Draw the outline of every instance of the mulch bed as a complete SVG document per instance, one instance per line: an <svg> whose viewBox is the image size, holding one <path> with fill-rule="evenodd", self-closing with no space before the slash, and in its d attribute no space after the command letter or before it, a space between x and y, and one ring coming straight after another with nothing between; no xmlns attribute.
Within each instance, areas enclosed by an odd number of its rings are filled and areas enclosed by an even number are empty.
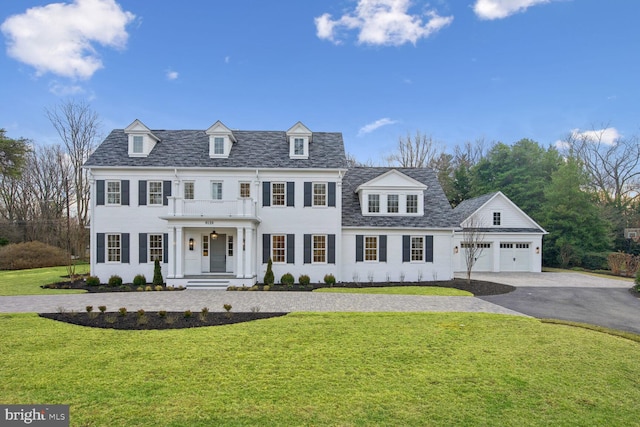
<svg viewBox="0 0 640 427"><path fill-rule="evenodd" d="M141 316L136 312L128 313L124 316L117 312L108 312L104 313L94 312L90 313L66 312L64 313L39 313L40 317L51 319L82 326L113 329L130 330L175 329L226 325L276 317L283 316L289 313L277 312L233 312L229 313L223 312L209 312L205 317L198 312L193 313L190 317L185 317L185 312L167 312L163 317L156 312L146 312Z"/></svg>
<svg viewBox="0 0 640 427"><path fill-rule="evenodd" d="M54 289L74 289L85 290L90 293L124 292L136 292L138 287L132 284L123 284L119 286L110 286L102 284L98 286L88 286L84 280L77 280L72 282L66 281L53 283L41 286L41 288ZM163 286L161 291L177 291L184 290L184 288L174 288ZM152 289L144 291L156 291L155 286L149 284L144 287L150 286Z"/></svg>
<svg viewBox="0 0 640 427"><path fill-rule="evenodd" d="M469 283L464 279L457 279L445 281L413 282L365 283L343 282L334 284L333 288L362 288L379 287L402 286L413 286L444 287L453 288L470 292L475 296L482 296L503 294L511 292L517 289L513 286L483 281L473 280ZM306 291L311 291L315 289L329 287L323 284L311 284L306 286L296 285L291 286L277 285L270 286L269 291L293 291L297 292ZM244 288L239 287L230 290L243 291L252 290L252 288L246 287ZM253 290L259 291L263 290L263 285L256 285Z"/></svg>

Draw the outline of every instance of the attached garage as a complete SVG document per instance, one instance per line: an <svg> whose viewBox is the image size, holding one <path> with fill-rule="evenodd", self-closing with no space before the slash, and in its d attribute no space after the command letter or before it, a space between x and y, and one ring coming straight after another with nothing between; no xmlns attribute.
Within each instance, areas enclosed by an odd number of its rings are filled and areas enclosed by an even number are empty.
<svg viewBox="0 0 640 427"><path fill-rule="evenodd" d="M530 243L518 243L504 242L500 244L500 271L531 271L531 247Z"/></svg>

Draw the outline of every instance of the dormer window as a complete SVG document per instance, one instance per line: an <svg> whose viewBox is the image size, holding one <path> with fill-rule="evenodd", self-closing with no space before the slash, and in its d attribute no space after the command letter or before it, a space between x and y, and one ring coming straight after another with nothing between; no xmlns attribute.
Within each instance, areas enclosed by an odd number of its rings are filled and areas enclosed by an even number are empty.
<svg viewBox="0 0 640 427"><path fill-rule="evenodd" d="M425 184L410 177L396 170L392 169L358 186L355 191L359 197L362 215L367 216L424 216L424 191L428 188Z"/></svg>
<svg viewBox="0 0 640 427"><path fill-rule="evenodd" d="M312 133L305 125L300 122L298 122L286 132L288 138L290 150L289 151L289 157L292 159L309 159L309 146L312 140Z"/></svg>
<svg viewBox="0 0 640 427"><path fill-rule="evenodd" d="M205 132L209 137L209 156L212 158L228 158L231 152L232 144L236 142L236 140L231 130L225 126L222 122L218 121Z"/></svg>
<svg viewBox="0 0 640 427"><path fill-rule="evenodd" d="M224 138L222 137L215 137L214 140L214 154L219 155L225 154L224 153Z"/></svg>
<svg viewBox="0 0 640 427"><path fill-rule="evenodd" d="M144 140L143 136L139 135L134 135L133 138L133 153L136 154L142 154L144 148L143 144Z"/></svg>
<svg viewBox="0 0 640 427"><path fill-rule="evenodd" d="M160 139L153 134L143 123L136 119L134 122L124 129L124 133L128 135L128 153L130 157L147 157L151 152Z"/></svg>

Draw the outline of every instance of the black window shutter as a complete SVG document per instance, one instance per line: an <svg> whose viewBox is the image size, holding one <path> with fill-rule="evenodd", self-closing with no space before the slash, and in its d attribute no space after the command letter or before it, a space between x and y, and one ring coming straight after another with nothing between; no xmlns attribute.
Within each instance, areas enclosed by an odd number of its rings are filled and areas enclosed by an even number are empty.
<svg viewBox="0 0 640 427"><path fill-rule="evenodd" d="M356 262L362 262L364 259L364 242L363 235L356 235Z"/></svg>
<svg viewBox="0 0 640 427"><path fill-rule="evenodd" d="M311 262L311 256L312 250L311 243L312 237L311 239L311 234L305 234L304 237L304 263L306 264L310 264Z"/></svg>
<svg viewBox="0 0 640 427"><path fill-rule="evenodd" d="M168 263L169 258L168 249L169 245L168 244L168 233L164 233L163 236L163 263Z"/></svg>
<svg viewBox="0 0 640 427"><path fill-rule="evenodd" d="M99 263L104 263L105 261L105 234L103 233L97 233L97 245L96 262Z"/></svg>
<svg viewBox="0 0 640 427"><path fill-rule="evenodd" d="M287 206L291 207L295 206L295 183L293 182L287 182L286 185L286 190Z"/></svg>
<svg viewBox="0 0 640 427"><path fill-rule="evenodd" d="M336 238L335 234L329 234L328 236L328 240L327 247L328 245L327 256L327 262L330 264L335 264L335 242Z"/></svg>
<svg viewBox="0 0 640 427"><path fill-rule="evenodd" d="M139 233L139 263L147 263L147 234L145 233Z"/></svg>
<svg viewBox="0 0 640 427"><path fill-rule="evenodd" d="M431 235L427 235L426 237L425 235L426 241L426 248L425 253L426 257L425 262L433 262L433 255L434 257L433 248L433 236Z"/></svg>
<svg viewBox="0 0 640 427"><path fill-rule="evenodd" d="M271 245L271 235L269 234L263 234L263 238L262 259L262 263L267 264L270 257Z"/></svg>
<svg viewBox="0 0 640 427"><path fill-rule="evenodd" d="M410 262L410 254L411 250L410 245L410 236L408 235L403 235L403 243L402 247L403 253L403 262Z"/></svg>
<svg viewBox="0 0 640 427"><path fill-rule="evenodd" d="M146 205L147 203L146 199L147 185L147 181L145 180L140 180L139 183L138 204L139 206Z"/></svg>
<svg viewBox="0 0 640 427"><path fill-rule="evenodd" d="M130 194L129 187L130 183L129 180L122 180L121 183L121 205L129 205L130 203Z"/></svg>
<svg viewBox="0 0 640 427"><path fill-rule="evenodd" d="M286 239L286 251L287 263L290 264L294 264L295 262L295 235L293 234L287 234Z"/></svg>
<svg viewBox="0 0 640 427"><path fill-rule="evenodd" d="M163 181L163 205L167 206L168 204L168 197L171 196L171 181Z"/></svg>
<svg viewBox="0 0 640 427"><path fill-rule="evenodd" d="M105 203L105 181L103 180L97 180L96 185L96 204L99 205L104 205Z"/></svg>
<svg viewBox="0 0 640 427"><path fill-rule="evenodd" d="M380 235L379 238L379 261L382 262L386 262L387 260L387 236L385 235Z"/></svg>
<svg viewBox="0 0 640 427"><path fill-rule="evenodd" d="M129 263L130 261L130 237L129 233L122 233L121 236L121 262L124 263Z"/></svg>
<svg viewBox="0 0 640 427"><path fill-rule="evenodd" d="M336 183L334 182L329 182L328 185L328 206L331 207L335 207L336 205Z"/></svg>
<svg viewBox="0 0 640 427"><path fill-rule="evenodd" d="M272 205L271 204L271 200L270 189L271 184L272 183L264 181L266 182L263 182L263 195L262 197L263 201L262 205L263 207Z"/></svg>
<svg viewBox="0 0 640 427"><path fill-rule="evenodd" d="M312 183L310 182L304 182L304 205L305 207L312 206Z"/></svg>

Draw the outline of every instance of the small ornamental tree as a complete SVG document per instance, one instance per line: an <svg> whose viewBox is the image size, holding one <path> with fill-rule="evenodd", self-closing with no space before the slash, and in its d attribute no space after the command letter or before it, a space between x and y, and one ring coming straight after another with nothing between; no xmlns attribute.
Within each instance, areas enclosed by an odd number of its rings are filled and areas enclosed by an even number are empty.
<svg viewBox="0 0 640 427"><path fill-rule="evenodd" d="M156 258L154 262L154 274L152 284L155 286L159 285L163 285L164 282L161 270L160 261Z"/></svg>
<svg viewBox="0 0 640 427"><path fill-rule="evenodd" d="M275 280L274 274L272 270L272 262L271 258L269 258L267 266L267 270L264 277L264 284L267 285L273 285Z"/></svg>

